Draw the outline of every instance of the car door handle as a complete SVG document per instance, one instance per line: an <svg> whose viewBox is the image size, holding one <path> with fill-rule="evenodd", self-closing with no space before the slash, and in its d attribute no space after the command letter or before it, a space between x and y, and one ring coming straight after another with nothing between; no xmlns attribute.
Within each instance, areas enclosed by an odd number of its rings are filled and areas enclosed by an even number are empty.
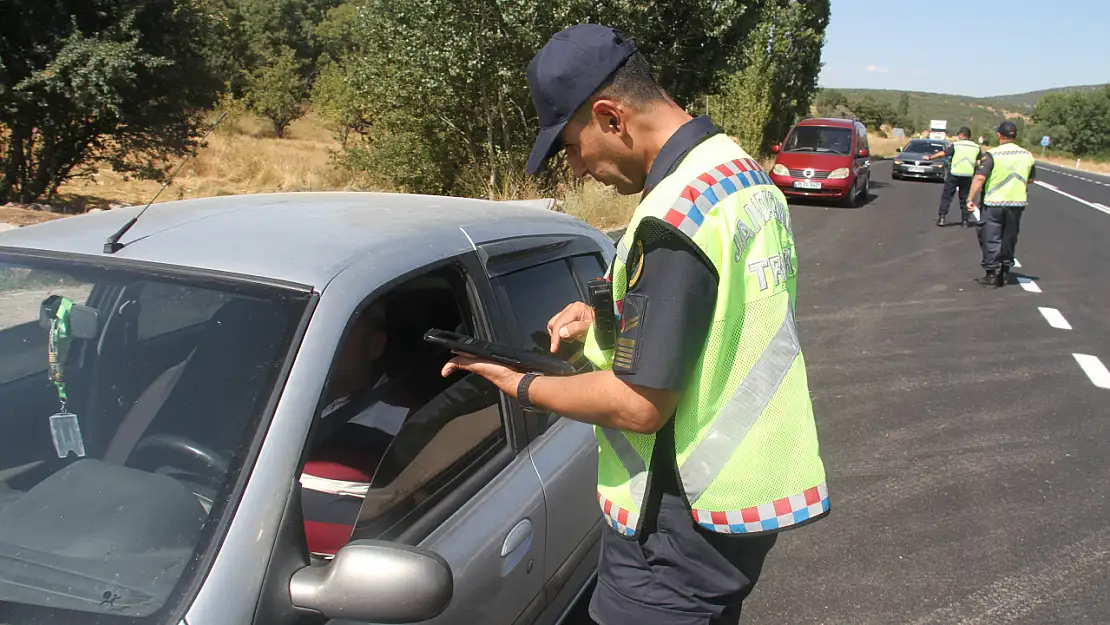
<svg viewBox="0 0 1110 625"><path fill-rule="evenodd" d="M502 546L501 553L501 557L505 557L530 541L532 534L532 522L528 519L523 519L514 526L505 539Z"/></svg>

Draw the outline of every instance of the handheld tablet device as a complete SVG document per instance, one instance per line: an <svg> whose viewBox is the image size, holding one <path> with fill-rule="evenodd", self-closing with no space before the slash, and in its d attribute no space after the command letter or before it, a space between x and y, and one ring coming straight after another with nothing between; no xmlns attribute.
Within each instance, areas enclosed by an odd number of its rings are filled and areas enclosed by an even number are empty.
<svg viewBox="0 0 1110 625"><path fill-rule="evenodd" d="M573 375L577 372L571 364L561 359L479 339L448 331L436 329L426 331L424 338L427 342L444 347L456 353L468 354L500 363L525 372L536 372L548 375Z"/></svg>

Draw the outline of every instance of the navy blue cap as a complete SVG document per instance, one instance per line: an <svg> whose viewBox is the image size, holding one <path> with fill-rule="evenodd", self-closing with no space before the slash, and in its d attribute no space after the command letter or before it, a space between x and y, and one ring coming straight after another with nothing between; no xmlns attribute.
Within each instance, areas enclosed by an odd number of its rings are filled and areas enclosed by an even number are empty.
<svg viewBox="0 0 1110 625"><path fill-rule="evenodd" d="M562 149L560 134L570 118L589 98L636 50L634 43L611 28L595 24L579 24L556 33L528 64L527 77L533 102L539 116L540 130L527 164L528 175L538 173L550 158Z"/></svg>
<svg viewBox="0 0 1110 625"><path fill-rule="evenodd" d="M1017 125L1011 121L1004 121L998 126L997 132L1003 137L1013 139L1017 137Z"/></svg>

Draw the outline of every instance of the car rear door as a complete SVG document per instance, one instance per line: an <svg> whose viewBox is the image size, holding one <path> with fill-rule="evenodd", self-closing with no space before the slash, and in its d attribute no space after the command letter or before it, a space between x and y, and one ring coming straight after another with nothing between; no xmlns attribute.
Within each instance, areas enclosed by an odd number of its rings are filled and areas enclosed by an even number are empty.
<svg viewBox="0 0 1110 625"><path fill-rule="evenodd" d="M551 608L557 609L570 601L592 572L597 556L596 547L601 528L601 514L596 502L597 445L592 426L543 411L528 411L524 416L530 442L530 455L542 482L547 505L547 537L544 596L549 609L540 622L550 618ZM587 300L586 285L590 279L604 276L607 252L592 238L581 236L552 236L548 237L525 237L500 241L479 248L512 343L516 346L542 353L549 353L550 339L546 329L548 320L570 303ZM581 343L572 343L560 349L560 356L581 363ZM519 403L511 400L513 410L520 411Z"/></svg>

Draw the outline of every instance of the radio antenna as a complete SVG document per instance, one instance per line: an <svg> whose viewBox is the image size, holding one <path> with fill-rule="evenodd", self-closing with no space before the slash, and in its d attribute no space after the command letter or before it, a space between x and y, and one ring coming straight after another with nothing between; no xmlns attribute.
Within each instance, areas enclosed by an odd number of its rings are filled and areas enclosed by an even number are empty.
<svg viewBox="0 0 1110 625"><path fill-rule="evenodd" d="M186 163L194 157L210 135L228 114L225 110L218 119L212 125L202 139L197 144L191 153L186 156L160 189L141 211L121 228L107 239L104 245L103 252L107 254L113 254L125 246L118 241L129 230L155 201L165 188L169 186Z"/></svg>

